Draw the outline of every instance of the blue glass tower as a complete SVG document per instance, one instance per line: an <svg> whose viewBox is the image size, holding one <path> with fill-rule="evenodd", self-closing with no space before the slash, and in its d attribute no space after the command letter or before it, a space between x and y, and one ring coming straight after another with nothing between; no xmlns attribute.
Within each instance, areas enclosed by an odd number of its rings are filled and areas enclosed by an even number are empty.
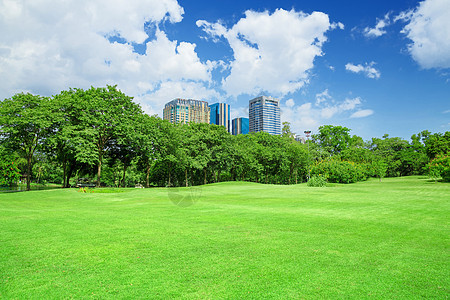
<svg viewBox="0 0 450 300"><path fill-rule="evenodd" d="M229 104L221 103L217 103L210 105L210 124L213 124L225 126L226 130L229 132L231 131L230 116L230 106Z"/></svg>
<svg viewBox="0 0 450 300"><path fill-rule="evenodd" d="M233 135L244 134L248 134L249 132L249 119L247 118L236 118L232 120L232 133Z"/></svg>
<svg viewBox="0 0 450 300"><path fill-rule="evenodd" d="M281 135L280 106L280 100L271 97L261 96L256 98L249 101L249 132L259 132L263 131L275 135Z"/></svg>

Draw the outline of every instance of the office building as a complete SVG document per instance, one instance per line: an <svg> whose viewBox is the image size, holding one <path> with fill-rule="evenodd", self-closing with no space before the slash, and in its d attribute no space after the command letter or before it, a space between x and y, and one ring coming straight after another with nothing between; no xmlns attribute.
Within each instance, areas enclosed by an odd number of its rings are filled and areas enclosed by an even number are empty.
<svg viewBox="0 0 450 300"><path fill-rule="evenodd" d="M244 134L248 134L249 132L249 119L247 118L236 118L232 120L232 133L233 135Z"/></svg>
<svg viewBox="0 0 450 300"><path fill-rule="evenodd" d="M192 122L193 123L209 123L210 119L210 109L207 102L198 100L188 99L180 99L178 98L171 101L166 104L163 110L163 119L168 120L172 123L181 123L183 124Z"/></svg>
<svg viewBox="0 0 450 300"><path fill-rule="evenodd" d="M271 97L261 96L256 98L249 101L249 132L266 132L270 134L277 135L281 135L280 108L280 100Z"/></svg>
<svg viewBox="0 0 450 300"><path fill-rule="evenodd" d="M217 103L210 105L210 124L220 125L225 127L228 132L230 132L231 128L230 119L230 106L229 104L221 103Z"/></svg>

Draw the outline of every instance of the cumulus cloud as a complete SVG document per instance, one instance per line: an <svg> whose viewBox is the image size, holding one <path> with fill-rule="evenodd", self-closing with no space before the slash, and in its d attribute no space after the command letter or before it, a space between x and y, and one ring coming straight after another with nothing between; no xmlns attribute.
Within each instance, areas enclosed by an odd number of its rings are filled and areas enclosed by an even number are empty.
<svg viewBox="0 0 450 300"><path fill-rule="evenodd" d="M234 60L230 62L230 73L222 82L223 88L229 95L236 96L243 94L256 94L263 90L276 95L283 95L296 91L308 82L309 72L314 67L314 58L323 55L322 46L327 39L324 33L335 28L343 28L343 23L331 24L327 15L320 12L307 13L278 9L272 13L266 12L245 11L245 17L241 19L231 28L226 28L222 23L211 23L204 20L197 21L197 26L201 27L208 35L216 39L223 38L228 42L234 53Z"/></svg>
<svg viewBox="0 0 450 300"><path fill-rule="evenodd" d="M295 104L294 100L293 99L289 99L287 100L285 105L288 107L292 108Z"/></svg>
<svg viewBox="0 0 450 300"><path fill-rule="evenodd" d="M360 110L353 113L350 117L351 118L361 118L369 116L373 114L374 112L375 111L368 109L364 109L366 110Z"/></svg>
<svg viewBox="0 0 450 300"><path fill-rule="evenodd" d="M176 98L180 98L202 100L210 102L214 99L220 99L219 93L213 89L206 88L203 83L199 82L173 81L166 81L153 88L154 91L139 95L135 99L142 107L145 112L151 115L156 114L161 114L162 111L165 104L169 101Z"/></svg>
<svg viewBox="0 0 450 300"><path fill-rule="evenodd" d="M407 23L402 32L413 42L409 44L408 49L412 57L421 67L426 69L435 68L450 68L450 13L450 6L448 0L427 0L420 3L418 7L413 11L403 12L395 19L409 22Z"/></svg>
<svg viewBox="0 0 450 300"><path fill-rule="evenodd" d="M362 64L355 65L351 63L347 63L345 66L346 70L347 70L354 73L363 73L366 77L374 79L378 79L381 75L380 71L374 68L375 62L370 62L372 63L365 63L365 65L360 65Z"/></svg>
<svg viewBox="0 0 450 300"><path fill-rule="evenodd" d="M134 97L151 111L161 107L159 100L165 95L169 97L180 97L213 95L206 87L211 80L211 71L218 63L208 61L201 62L195 50L196 45L188 42L170 40L158 26L164 22L181 22L184 11L175 0L105 1L81 1L69 0L61 2L48 0L37 1L27 0L22 1L2 0L0 4L0 80L0 98L10 97L16 92L27 91L43 95L50 95L71 87L87 88L92 85L101 86L108 84L117 84L122 91ZM133 45L145 43L146 53L136 53ZM146 32L145 24L151 24L155 29L150 37ZM168 85L174 93L166 93ZM114 36L120 43L113 41ZM188 93L196 88L196 92Z"/></svg>
<svg viewBox="0 0 450 300"><path fill-rule="evenodd" d="M333 123L333 120L345 118L361 118L366 117L374 113L372 110L366 109L361 109L363 101L360 97L351 98L347 98L343 101L335 100L326 89L324 92L316 94L316 102L307 102L301 105L288 106L287 103L282 106L281 118L283 122L286 121L290 122L294 133L301 133L305 130L311 130L316 131L320 125Z"/></svg>
<svg viewBox="0 0 450 300"><path fill-rule="evenodd" d="M231 108L230 117L232 119L240 117L247 118L248 118L249 114L248 106L244 106L238 107L231 105L230 108Z"/></svg>
<svg viewBox="0 0 450 300"><path fill-rule="evenodd" d="M373 38L379 37L385 34L386 34L386 30L384 28L389 25L390 25L390 15L389 13L385 15L383 19L377 19L377 22L374 28L372 28L366 27L363 32L366 37Z"/></svg>
<svg viewBox="0 0 450 300"><path fill-rule="evenodd" d="M320 105L322 103L327 102L331 100L332 100L332 98L329 93L327 88L326 90L321 93L316 94L316 103L315 101L316 106Z"/></svg>

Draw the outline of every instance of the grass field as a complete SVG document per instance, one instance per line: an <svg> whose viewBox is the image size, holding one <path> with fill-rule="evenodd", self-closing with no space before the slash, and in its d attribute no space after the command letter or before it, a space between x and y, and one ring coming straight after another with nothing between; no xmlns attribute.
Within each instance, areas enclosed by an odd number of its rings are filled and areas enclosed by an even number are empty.
<svg viewBox="0 0 450 300"><path fill-rule="evenodd" d="M304 184L292 186L263 185L251 183L222 183L199 187L174 189L157 188L146 189L98 190L93 193L81 193L73 189L0 194L0 299L84 298L179 298L194 299L291 298L295 299L338 298L410 299L423 298L444 299L450 297L449 222L450 200L450 184L429 182L425 177L386 178L382 183L375 180L348 185L335 185L325 188L310 188Z"/></svg>

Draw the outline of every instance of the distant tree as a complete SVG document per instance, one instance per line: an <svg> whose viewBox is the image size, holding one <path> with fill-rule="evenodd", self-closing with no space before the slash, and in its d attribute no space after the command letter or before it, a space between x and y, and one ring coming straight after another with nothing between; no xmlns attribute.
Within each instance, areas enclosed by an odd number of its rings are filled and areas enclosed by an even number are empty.
<svg viewBox="0 0 450 300"><path fill-rule="evenodd" d="M373 175L374 175L379 178L380 183L382 180L386 175L387 168L387 164L381 159L377 159L379 160L374 160L372 163L372 167Z"/></svg>
<svg viewBox="0 0 450 300"><path fill-rule="evenodd" d="M18 152L21 156L25 158L27 163L26 168L27 186L27 190L30 190L31 177L33 157L37 149L43 144L43 140L51 133L54 122L54 110L50 103L49 98L43 97L36 95L20 93L13 96L13 97L0 102L0 134L6 146Z"/></svg>
<svg viewBox="0 0 450 300"><path fill-rule="evenodd" d="M291 124L288 122L283 122L282 125L282 136L285 137L289 138L294 139L295 135L291 130Z"/></svg>
<svg viewBox="0 0 450 300"><path fill-rule="evenodd" d="M283 151L287 160L289 168L289 175L288 184L292 184L290 183L294 175L296 185L298 182L298 177L299 171L302 167L305 168L307 164L308 160L308 153L305 145L296 142L290 141L286 145L286 151Z"/></svg>
<svg viewBox="0 0 450 300"><path fill-rule="evenodd" d="M426 152L429 158L432 159L436 157L437 155L442 154L440 155L445 154L450 152L450 131L448 131L444 133L445 134L439 133L431 134L426 137L425 142Z"/></svg>
<svg viewBox="0 0 450 300"><path fill-rule="evenodd" d="M329 125L319 126L319 133L314 135L313 136L314 141L318 143L325 150L333 155L339 153L348 147L350 143L351 139L350 134L349 136L350 129L346 128L347 127Z"/></svg>
<svg viewBox="0 0 450 300"><path fill-rule="evenodd" d="M145 174L145 187L149 188L150 180L150 172L156 161L159 157L160 152L157 152L157 149L161 149L162 137L163 132L159 129L163 126L160 123L164 121L155 116L149 116L144 114L139 117L136 127L137 138L133 142L137 144L137 149L138 165L140 169L144 170Z"/></svg>
<svg viewBox="0 0 450 300"><path fill-rule="evenodd" d="M113 139L126 132L135 130L133 126L135 120L142 112L139 106L131 100L132 98L119 91L116 86L108 86L105 88L91 88L85 91L80 89L76 89L74 95L75 100L74 106L79 113L79 118L80 122L75 130L80 143L77 148L77 155L79 160L86 163L97 164L97 178L96 185L100 187L101 179L101 174L103 158L110 149L110 144Z"/></svg>
<svg viewBox="0 0 450 300"><path fill-rule="evenodd" d="M14 153L7 151L0 143L0 186L10 186L16 183L20 178L20 171L18 167L17 158Z"/></svg>

